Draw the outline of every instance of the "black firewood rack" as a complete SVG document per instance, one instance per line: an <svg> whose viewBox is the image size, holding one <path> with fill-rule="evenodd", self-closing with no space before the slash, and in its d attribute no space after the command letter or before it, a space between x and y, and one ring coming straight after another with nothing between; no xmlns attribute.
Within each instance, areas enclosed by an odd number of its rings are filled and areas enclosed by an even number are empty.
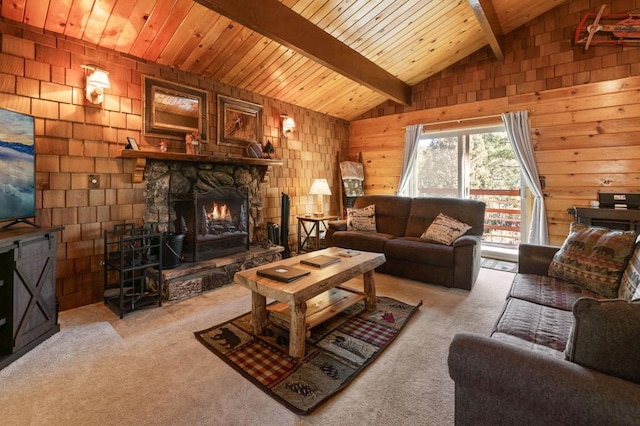
<svg viewBox="0 0 640 426"><path fill-rule="evenodd" d="M122 318L128 313L143 307L162 305L162 233L156 232L147 227L135 227L135 223L116 224L112 231L104 231L104 258L102 262L104 277L104 303Z"/></svg>

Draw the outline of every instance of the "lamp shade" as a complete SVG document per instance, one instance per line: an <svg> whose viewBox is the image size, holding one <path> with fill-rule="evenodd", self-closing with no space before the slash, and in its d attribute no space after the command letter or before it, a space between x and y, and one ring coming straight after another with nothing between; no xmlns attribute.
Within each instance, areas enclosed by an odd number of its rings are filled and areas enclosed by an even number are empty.
<svg viewBox="0 0 640 426"><path fill-rule="evenodd" d="M312 195L331 195L331 191L327 181L326 179L315 179L310 189L309 194Z"/></svg>
<svg viewBox="0 0 640 426"><path fill-rule="evenodd" d="M95 70L92 74L87 77L87 85L91 85L91 86L105 89L106 88L110 88L110 82L108 76L106 72L101 70Z"/></svg>
<svg viewBox="0 0 640 426"><path fill-rule="evenodd" d="M104 99L104 89L110 88L110 83L107 72L90 65L83 65L82 67L89 70L94 70L91 74L86 77L86 98L89 103L94 104L101 104Z"/></svg>
<svg viewBox="0 0 640 426"><path fill-rule="evenodd" d="M282 132L285 137L290 133L294 132L295 126L295 122L293 118L286 115L286 114L282 114L284 115L281 115L282 125Z"/></svg>

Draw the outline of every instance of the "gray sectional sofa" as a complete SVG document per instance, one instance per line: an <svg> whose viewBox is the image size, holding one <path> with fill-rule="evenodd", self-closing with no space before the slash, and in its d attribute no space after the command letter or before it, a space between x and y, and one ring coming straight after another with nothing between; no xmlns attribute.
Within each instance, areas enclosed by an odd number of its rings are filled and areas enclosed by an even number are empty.
<svg viewBox="0 0 640 426"><path fill-rule="evenodd" d="M439 285L470 290L479 273L481 260L481 239L484 229L485 203L477 200L432 197L418 198L403 197L388 195L369 195L359 197L355 200L354 209L361 209L375 204L375 231L348 230L346 220L330 221L326 235L327 246L335 246L350 249L385 253L386 262L376 271ZM472 227L449 245L430 241L420 237L441 212Z"/></svg>
<svg viewBox="0 0 640 426"><path fill-rule="evenodd" d="M640 303L607 296L548 274L559 247L522 244L519 250L519 267L502 313L498 319L490 337L468 333L457 333L452 340L448 360L450 377L455 381L455 419L457 425L515 424L524 425L603 425L640 424ZM623 266L625 278L637 286L640 255L637 245L631 259ZM580 266L585 273L591 270L590 266Z"/></svg>

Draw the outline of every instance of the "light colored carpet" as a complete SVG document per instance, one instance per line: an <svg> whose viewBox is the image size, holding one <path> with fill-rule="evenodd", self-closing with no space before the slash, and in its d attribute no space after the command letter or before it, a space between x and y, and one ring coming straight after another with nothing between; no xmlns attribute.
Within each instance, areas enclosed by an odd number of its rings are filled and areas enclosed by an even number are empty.
<svg viewBox="0 0 640 426"><path fill-rule="evenodd" d="M0 372L0 417L2 424L13 425L289 425L453 425L454 385L448 376L447 361L449 341L456 332L467 331L488 334L500 312L513 277L512 273L482 268L477 283L471 292L449 289L377 274L377 293L414 304L421 300L424 304L390 347L346 388L306 417L297 416L259 390L197 341L193 333L244 313L250 309L251 299L249 290L232 285L185 300L131 313L122 320L100 303L60 313L61 331ZM362 287L358 280L351 280L349 286Z"/></svg>

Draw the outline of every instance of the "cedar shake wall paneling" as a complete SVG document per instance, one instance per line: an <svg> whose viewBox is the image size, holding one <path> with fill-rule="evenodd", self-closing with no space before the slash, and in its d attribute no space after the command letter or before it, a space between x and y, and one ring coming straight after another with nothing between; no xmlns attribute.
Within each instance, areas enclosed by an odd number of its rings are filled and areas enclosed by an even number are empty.
<svg viewBox="0 0 640 426"><path fill-rule="evenodd" d="M297 247L297 224L295 215L314 211L315 199L307 194L313 178L327 178L335 195L326 198L333 213L339 210L338 154L345 151L349 127L346 122L275 100L269 99L174 69L139 60L72 39L66 38L0 19L0 107L33 115L36 119L36 186L37 223L44 226L64 225L57 249L57 294L63 310L101 301L103 281L101 265L104 230L111 230L114 224L133 221L142 225L144 184L131 183L136 160L117 159L126 142L127 135L136 138L142 150L159 150L160 139L142 137L142 103L141 76L148 75L206 90L209 94L209 139L204 151L243 155L243 149L216 145L216 97L218 93L263 105L264 139L272 141L276 151L273 157L284 161L283 167L270 167L262 187L265 222L280 223L281 192L291 195L290 247ZM82 64L97 64L109 72L111 88L107 90L102 108L84 102L85 74ZM280 116L284 112L296 120L296 131L287 139L279 136ZM169 151L185 152L183 141L168 140ZM100 189L88 189L89 174L100 176Z"/></svg>
<svg viewBox="0 0 640 426"><path fill-rule="evenodd" d="M420 123L428 124L431 130L473 126L472 118L492 116L485 121L500 122L499 115L506 111L529 110L536 159L540 174L546 177L546 205L551 243L558 245L564 241L573 217L567 213L567 208L597 199L597 192L640 192L640 47L607 47L593 46L586 52L582 46L572 46L576 26L584 14L598 11L602 3L594 0L578 0L562 5L505 36L503 61L496 61L488 47L413 87L413 104L405 108L391 102L380 106L350 124L348 158L355 161L361 154L365 165L365 190L369 193L395 193L401 172L405 125ZM640 0L621 0L608 4L605 14L640 10Z"/></svg>

